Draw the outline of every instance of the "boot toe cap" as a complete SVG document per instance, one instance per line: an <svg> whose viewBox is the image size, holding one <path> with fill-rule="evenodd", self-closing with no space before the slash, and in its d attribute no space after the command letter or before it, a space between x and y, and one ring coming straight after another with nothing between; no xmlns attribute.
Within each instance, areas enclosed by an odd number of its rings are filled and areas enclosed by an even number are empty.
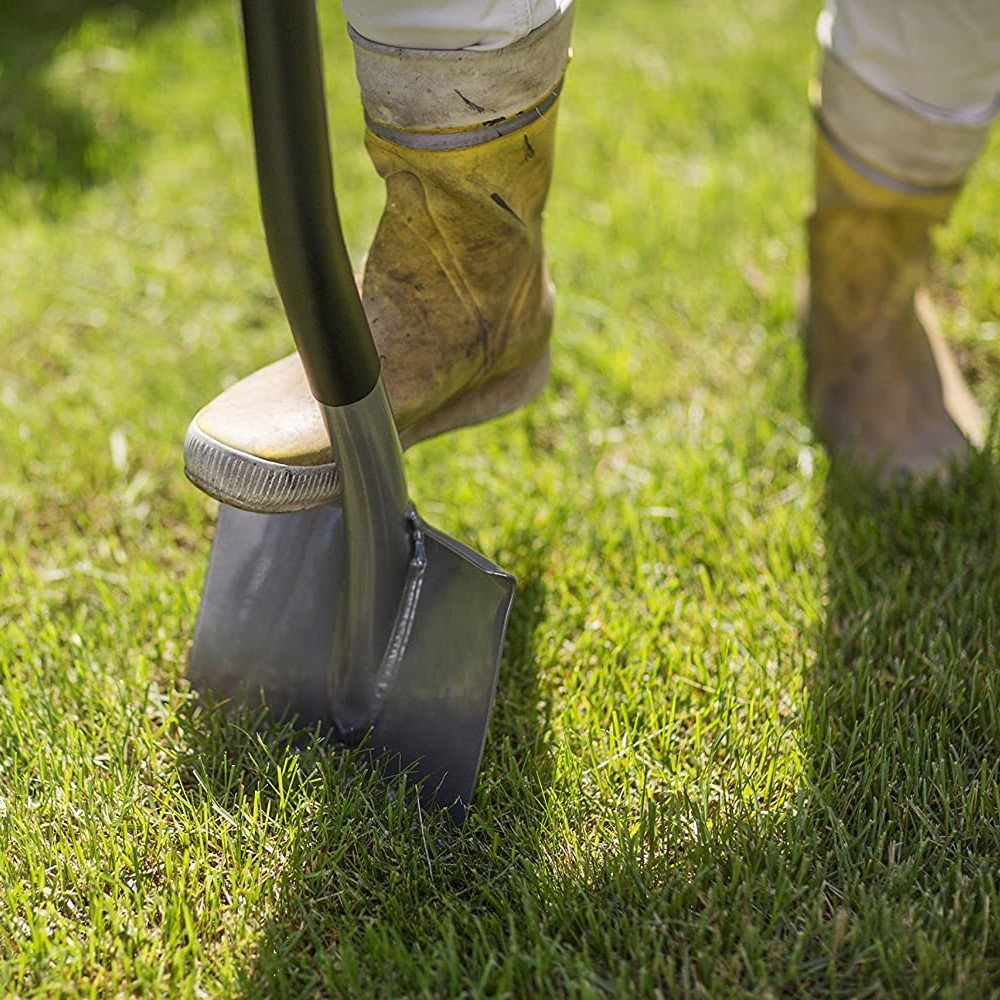
<svg viewBox="0 0 1000 1000"><path fill-rule="evenodd" d="M335 501L340 493L340 481L320 409L310 393L297 355L292 355L247 376L223 392L198 413L189 426L184 445L185 473L197 487L221 502L250 511L269 513L302 511Z"/></svg>

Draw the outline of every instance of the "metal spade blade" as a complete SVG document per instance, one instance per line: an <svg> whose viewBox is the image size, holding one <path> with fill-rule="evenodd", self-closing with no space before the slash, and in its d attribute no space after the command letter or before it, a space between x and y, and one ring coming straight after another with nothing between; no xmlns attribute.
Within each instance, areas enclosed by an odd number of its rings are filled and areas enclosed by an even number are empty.
<svg viewBox="0 0 1000 1000"><path fill-rule="evenodd" d="M412 768L428 799L447 808L460 823L471 799L482 755L503 640L514 591L513 578L481 556L413 516L410 529L413 551L386 660L380 665L369 730L341 732L335 707L327 702L332 673L343 667L330 659L342 643L336 632L345 595L346 546L344 509L334 505L294 514L258 514L221 506L189 664L189 675L194 687L254 708L264 702L274 714L310 728L318 725L337 738L366 738L367 745L384 756L391 768Z"/></svg>

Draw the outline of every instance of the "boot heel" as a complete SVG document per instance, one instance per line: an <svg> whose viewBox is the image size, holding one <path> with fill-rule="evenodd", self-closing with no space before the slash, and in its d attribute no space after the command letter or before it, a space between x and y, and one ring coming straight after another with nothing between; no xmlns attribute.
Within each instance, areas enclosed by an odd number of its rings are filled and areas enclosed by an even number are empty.
<svg viewBox="0 0 1000 1000"><path fill-rule="evenodd" d="M535 399L546 385L550 368L550 350L547 346L541 357L535 361L517 368L463 396L459 397L435 412L411 425L400 433L401 445L406 449L426 439L467 426L488 421L511 412Z"/></svg>

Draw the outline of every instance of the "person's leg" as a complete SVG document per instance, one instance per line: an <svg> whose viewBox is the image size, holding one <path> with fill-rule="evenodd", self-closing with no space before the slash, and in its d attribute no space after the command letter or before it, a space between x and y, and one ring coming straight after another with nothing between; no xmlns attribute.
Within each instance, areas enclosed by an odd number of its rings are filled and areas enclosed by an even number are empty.
<svg viewBox="0 0 1000 1000"><path fill-rule="evenodd" d="M1000 106L1000 5L988 0L842 0L828 5L818 29L825 52L817 107L816 208L809 222L810 305L806 329L810 407L819 433L834 455L846 454L886 479L901 474L919 477L936 474L982 439L982 418L942 338L926 296L919 291L931 252L930 227L946 220L967 173L985 142L989 125Z"/></svg>
<svg viewBox="0 0 1000 1000"><path fill-rule="evenodd" d="M535 18L559 5L552 0L498 3L485 0L429 6L407 3L347 3L348 10L381 38L421 39L428 48L403 47L367 37L350 25L367 125L366 147L387 188L386 207L366 260L362 298L382 361L384 381L404 446L465 425L491 419L528 402L543 386L547 375L553 302L542 246L542 214L551 178L557 105L569 53L572 9L568 7L532 29ZM257 510L299 509L331 501L337 489L327 432L295 354L245 378L204 408L192 421L185 447L186 472L197 485L222 501ZM526 28L528 32L502 48L486 47ZM447 49L436 46L468 40L480 48ZM477 11L487 22L475 32Z"/></svg>

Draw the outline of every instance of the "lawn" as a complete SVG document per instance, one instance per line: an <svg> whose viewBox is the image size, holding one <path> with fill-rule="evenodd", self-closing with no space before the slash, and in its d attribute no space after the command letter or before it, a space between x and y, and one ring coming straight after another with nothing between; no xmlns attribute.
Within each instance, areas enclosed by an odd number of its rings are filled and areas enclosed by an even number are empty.
<svg viewBox="0 0 1000 1000"><path fill-rule="evenodd" d="M228 383L290 349L259 226L235 2L228 0L7 0L0 11L0 994L7 995L323 996L982 995L1000 990L1000 449L997 439L950 486L873 497L818 449L804 411L795 288L805 266L802 222L809 208L814 3L801 0L584 0L579 13L546 233L559 298L553 378L543 397L523 412L414 450L406 463L421 513L513 572L519 582L475 806L463 830L391 793L353 757L286 729L227 719L197 703L183 678L217 507L184 480L180 447L190 415ZM1000 404L1000 151L994 142L940 242L933 288L977 396L992 415ZM336 173L351 251L359 260L378 218L383 192L361 149L362 121L341 14L322 6Z"/></svg>

